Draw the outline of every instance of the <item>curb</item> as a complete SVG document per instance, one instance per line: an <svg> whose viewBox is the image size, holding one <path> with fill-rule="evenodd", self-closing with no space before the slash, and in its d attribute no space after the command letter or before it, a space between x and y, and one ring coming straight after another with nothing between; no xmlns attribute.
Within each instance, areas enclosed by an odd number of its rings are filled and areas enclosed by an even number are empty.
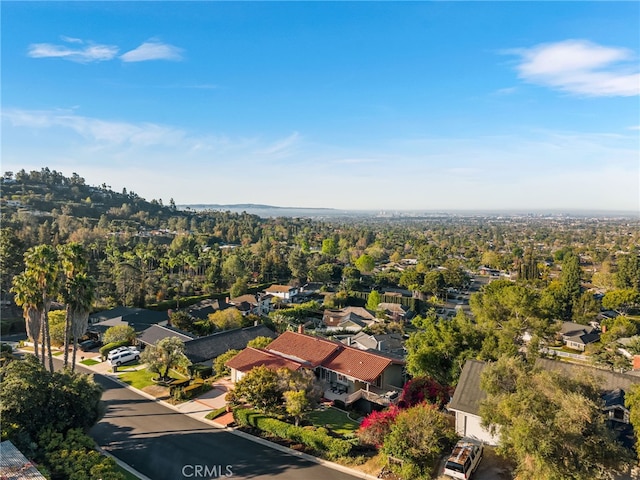
<svg viewBox="0 0 640 480"><path fill-rule="evenodd" d="M140 480L152 480L151 478L139 472L128 464L122 461L115 456L110 453L102 448L96 444L96 450L101 454L105 456L113 459L116 463L119 466L131 474L135 476Z"/></svg>
<svg viewBox="0 0 640 480"><path fill-rule="evenodd" d="M129 389L150 400L160 404L173 410L180 414L187 415L196 420L240 437L284 453L348 474L352 476L366 480L378 480L379 477L345 466L304 453L292 449L246 433L231 427L227 427L210 420L189 415L189 414L180 410L173 405L157 398L122 381L114 374L94 372L94 374L101 375ZM131 467L122 462L121 466L126 469L137 475L143 480L152 480L143 475L139 474ZM114 458L120 466L121 462L108 453L106 454ZM84 366L92 370L90 367Z"/></svg>

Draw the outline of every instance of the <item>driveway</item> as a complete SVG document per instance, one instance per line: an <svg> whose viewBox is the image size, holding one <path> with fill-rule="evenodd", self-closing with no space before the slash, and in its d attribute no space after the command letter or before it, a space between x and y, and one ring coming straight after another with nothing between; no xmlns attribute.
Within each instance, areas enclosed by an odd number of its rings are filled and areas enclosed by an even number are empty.
<svg viewBox="0 0 640 480"><path fill-rule="evenodd" d="M215 381L212 385L212 389L194 399L194 401L207 407L211 410L217 409L225 406L226 404L225 397L228 391L229 391L233 388L232 383L228 380L223 378Z"/></svg>

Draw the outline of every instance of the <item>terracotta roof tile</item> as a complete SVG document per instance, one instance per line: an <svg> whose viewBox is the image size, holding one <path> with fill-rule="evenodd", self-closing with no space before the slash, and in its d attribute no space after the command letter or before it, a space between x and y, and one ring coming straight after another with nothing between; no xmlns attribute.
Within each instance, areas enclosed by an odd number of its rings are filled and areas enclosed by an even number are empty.
<svg viewBox="0 0 640 480"><path fill-rule="evenodd" d="M314 368L319 365L331 355L339 349L341 345L321 338L287 331L270 343L265 350L279 354L282 356L296 360L309 362Z"/></svg>
<svg viewBox="0 0 640 480"><path fill-rule="evenodd" d="M322 363L322 366L329 369L350 377L370 383L375 383L376 379L389 365L393 363L392 359L384 357L354 348L344 346L338 353Z"/></svg>
<svg viewBox="0 0 640 480"><path fill-rule="evenodd" d="M282 368L287 368L291 370L298 370L304 366L301 362L297 362L268 352L250 347L248 347L234 357L225 364L227 367L232 368L241 372L249 372L252 368L263 365L270 369L275 370Z"/></svg>

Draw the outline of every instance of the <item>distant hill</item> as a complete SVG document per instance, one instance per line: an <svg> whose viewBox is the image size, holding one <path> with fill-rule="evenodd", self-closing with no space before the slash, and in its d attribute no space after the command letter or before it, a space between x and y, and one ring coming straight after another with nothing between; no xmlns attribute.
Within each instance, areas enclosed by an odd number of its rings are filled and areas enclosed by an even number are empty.
<svg viewBox="0 0 640 480"><path fill-rule="evenodd" d="M316 210L323 211L335 211L335 209L329 208L298 207L284 207L261 204L193 204L177 205L178 208L183 209L202 210L239 209L248 209L291 210L307 210L312 211Z"/></svg>
<svg viewBox="0 0 640 480"><path fill-rule="evenodd" d="M260 204L186 204L184 205L177 205L178 210L207 211L229 211L235 213L245 212L263 217L329 217L352 216L354 212L329 208L288 207L284 207Z"/></svg>

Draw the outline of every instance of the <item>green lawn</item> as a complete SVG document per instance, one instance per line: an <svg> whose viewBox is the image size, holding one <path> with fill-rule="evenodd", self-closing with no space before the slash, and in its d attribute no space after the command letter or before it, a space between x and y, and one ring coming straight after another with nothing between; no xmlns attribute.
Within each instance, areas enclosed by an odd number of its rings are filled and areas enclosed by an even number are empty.
<svg viewBox="0 0 640 480"><path fill-rule="evenodd" d="M352 433L359 428L359 424L348 417L347 413L335 408L331 407L323 410L315 410L306 414L305 419L309 421L316 427L325 427L339 435L346 435Z"/></svg>
<svg viewBox="0 0 640 480"><path fill-rule="evenodd" d="M156 376L156 374L144 369L134 371L126 372L119 376L122 381L138 389L142 389L147 386L154 385L152 378Z"/></svg>
<svg viewBox="0 0 640 480"><path fill-rule="evenodd" d="M147 386L156 385L151 379L157 375L151 372L146 369L141 369L134 371L126 372L119 376L121 380L137 389L142 389ZM185 378L173 370L169 374L174 378Z"/></svg>
<svg viewBox="0 0 640 480"><path fill-rule="evenodd" d="M59 356L63 354L65 352L59 351L57 352L55 352L51 355L55 356Z"/></svg>
<svg viewBox="0 0 640 480"><path fill-rule="evenodd" d="M102 362L100 362L91 358L90 358L80 361L80 363L89 366L98 364Z"/></svg>

